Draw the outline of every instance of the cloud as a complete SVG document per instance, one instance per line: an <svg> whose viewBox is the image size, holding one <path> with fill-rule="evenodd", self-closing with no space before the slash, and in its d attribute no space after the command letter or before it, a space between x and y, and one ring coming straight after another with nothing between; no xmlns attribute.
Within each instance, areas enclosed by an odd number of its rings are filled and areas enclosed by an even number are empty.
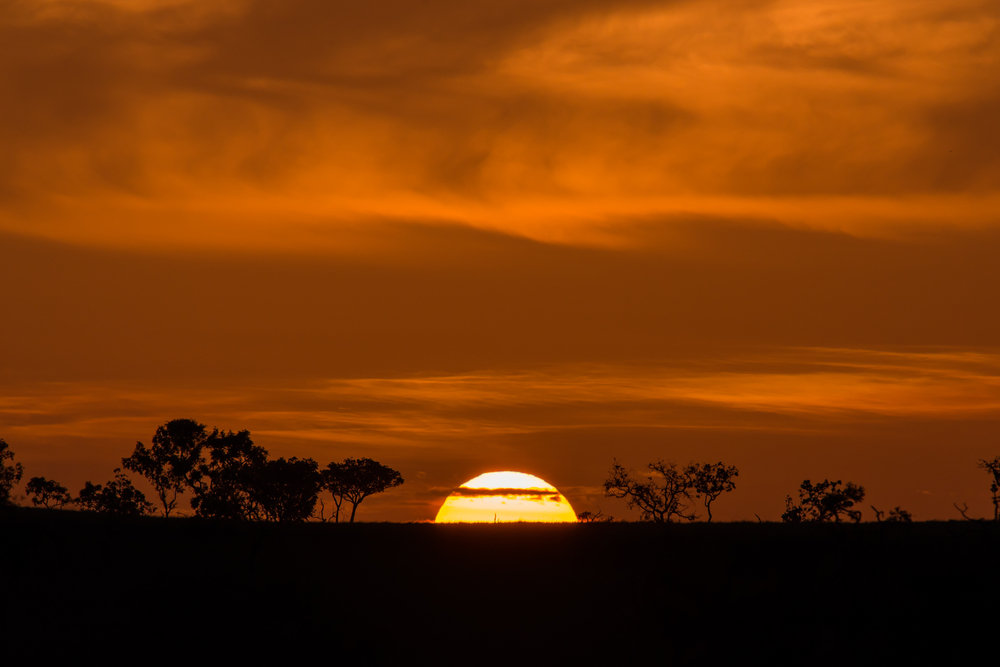
<svg viewBox="0 0 1000 667"><path fill-rule="evenodd" d="M370 220L451 221L562 242L594 242L595 228L625 217L688 213L744 215L858 231L888 225L996 224L1000 155L993 125L1000 89L989 75L1000 61L999 12L990 2L745 2L516 2L481 6L456 2L356 4L299 0L288 2L169 3L13 2L0 11L0 136L7 156L0 168L0 228L87 243L266 248L276 237L308 250L316 229L346 230Z"/></svg>
<svg viewBox="0 0 1000 667"><path fill-rule="evenodd" d="M163 418L157 415L189 415L222 428L248 428L258 436L376 447L414 446L433 449L498 435L607 427L642 427L759 428L753 413L809 417L815 429L867 418L985 418L1000 409L1000 357L994 353L960 351L909 353L856 350L792 349L753 358L704 360L688 365L609 366L594 364L552 367L520 371L403 378L343 379L293 386L235 386L205 391L189 387L70 383L38 385L31 391L11 392L0 400L0 413L12 438L26 431L38 436L86 435L134 433L136 426ZM699 412L677 411L682 406L709 408L703 422L688 420Z"/></svg>

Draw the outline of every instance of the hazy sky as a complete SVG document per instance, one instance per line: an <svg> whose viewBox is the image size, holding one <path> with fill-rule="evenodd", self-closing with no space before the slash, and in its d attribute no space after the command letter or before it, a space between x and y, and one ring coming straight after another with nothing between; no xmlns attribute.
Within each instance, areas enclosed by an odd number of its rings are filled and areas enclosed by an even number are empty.
<svg viewBox="0 0 1000 667"><path fill-rule="evenodd" d="M986 1L645 2L525 1L478 3L441 1L79 2L35 0L0 4L0 432L32 475L54 477L72 488L109 479L118 460L170 418L186 417L226 429L247 429L271 454L331 460L367 455L402 471L406 484L362 506L361 519L427 519L455 486L488 470L520 469L555 484L577 508L629 516L598 490L614 459L636 469L654 459L723 461L741 468L737 491L718 502L717 518L776 519L803 478L854 480L881 510L901 505L921 519L957 517L954 501L987 515L990 485L975 461L1000 455L1000 78L1000 4Z"/></svg>

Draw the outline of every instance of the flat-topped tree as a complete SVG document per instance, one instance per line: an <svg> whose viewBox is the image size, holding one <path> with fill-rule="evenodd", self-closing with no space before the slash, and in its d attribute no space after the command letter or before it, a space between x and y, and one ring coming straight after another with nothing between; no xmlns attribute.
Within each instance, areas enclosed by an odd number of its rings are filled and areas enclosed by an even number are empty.
<svg viewBox="0 0 1000 667"><path fill-rule="evenodd" d="M336 506L335 520L339 523L339 513L342 502L346 500L352 504L350 523L354 522L358 505L368 496L401 485L404 480L399 472L369 458L354 459L349 457L342 463L330 463L323 472L323 488L333 493Z"/></svg>

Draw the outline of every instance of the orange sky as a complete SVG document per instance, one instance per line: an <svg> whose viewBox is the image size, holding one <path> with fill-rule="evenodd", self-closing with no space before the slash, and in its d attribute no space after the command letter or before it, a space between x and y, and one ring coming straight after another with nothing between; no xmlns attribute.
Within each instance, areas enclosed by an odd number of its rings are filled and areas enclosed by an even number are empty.
<svg viewBox="0 0 1000 667"><path fill-rule="evenodd" d="M615 457L635 469L656 458L726 462L741 468L737 492L718 502L717 518L775 518L804 477L862 483L879 509L902 505L920 518L955 518L954 501L988 514L988 482L975 463L1000 453L1000 131L1000 6L986 1L634 2L236 2L31 0L0 5L0 313L0 432L32 475L54 477L74 488L107 479L117 460L167 420L184 416L226 429L248 428L271 453L331 460L366 455L401 470L407 484L366 503L365 519L430 519L451 488L487 470L525 470L554 484L576 508L628 516L621 504L600 498L600 486Z"/></svg>

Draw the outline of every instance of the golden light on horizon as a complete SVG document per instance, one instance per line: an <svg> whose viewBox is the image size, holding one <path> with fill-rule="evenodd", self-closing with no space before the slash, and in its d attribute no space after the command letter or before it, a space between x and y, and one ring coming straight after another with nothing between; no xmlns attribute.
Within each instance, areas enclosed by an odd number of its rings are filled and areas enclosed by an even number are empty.
<svg viewBox="0 0 1000 667"><path fill-rule="evenodd" d="M501 471L482 474L463 484L450 495L442 505L435 519L435 523L478 522L510 522L515 521L538 522L577 522L576 514L571 505L557 489L537 476L513 471Z"/></svg>

